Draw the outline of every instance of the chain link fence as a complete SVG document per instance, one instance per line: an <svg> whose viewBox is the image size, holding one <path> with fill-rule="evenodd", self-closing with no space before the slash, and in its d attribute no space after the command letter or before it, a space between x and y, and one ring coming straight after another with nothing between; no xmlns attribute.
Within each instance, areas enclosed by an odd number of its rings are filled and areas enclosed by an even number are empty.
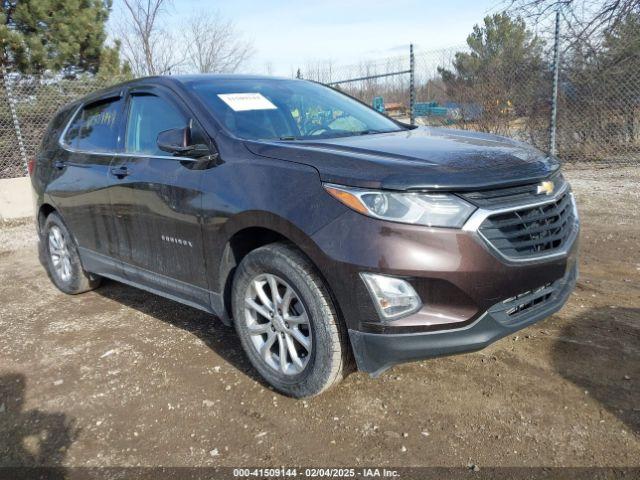
<svg viewBox="0 0 640 480"><path fill-rule="evenodd" d="M474 79L456 78L455 69L456 55L468 53L466 45L432 51L419 51L414 54L414 105L410 103L412 85L408 71L410 64L410 55L395 57L381 61L363 62L357 65L335 67L322 71L317 67L311 70L301 70L302 77L332 85L370 105L383 103L386 114L408 122L413 108L416 124L474 130L507 136L531 143L546 151L549 146L549 137L552 83L552 68L550 63L540 64L517 68L507 62L495 62L488 65Z"/></svg>
<svg viewBox="0 0 640 480"><path fill-rule="evenodd" d="M610 165L640 165L640 32L632 32L628 35L610 35L588 44L557 35L539 43L535 52L510 51L507 45L504 51L487 61L481 61L466 45L431 51L417 51L414 56L414 85L410 81L410 74L405 74L411 63L408 47L405 55L340 67L328 63L312 65L300 70L300 76L332 85L370 105L383 105L387 114L409 122L413 110L416 124L474 130L506 136L530 143L549 153L555 143L555 152L564 162ZM554 97L555 41L560 54L557 69L557 89ZM557 114L556 123L552 125L552 112L555 103ZM413 88L415 101L410 101Z"/></svg>
<svg viewBox="0 0 640 480"><path fill-rule="evenodd" d="M556 36L541 42L534 52L510 51L509 46L486 62L479 62L465 45L432 51L416 51L411 59L408 48L405 54L374 61L363 61L356 65L338 66L330 62L309 63L297 71L298 76L332 85L369 104L385 110L388 115L409 121L413 115L417 124L474 130L507 136L530 143L544 151L550 151L553 139L551 132L555 130L557 155L566 162L611 165L640 165L640 39L637 24L628 26L630 31L606 35L593 44L580 43ZM26 162L35 155L47 125L56 110L66 103L115 82L88 76L71 79L55 77L34 77L3 71L0 86L0 179L26 175ZM557 96L553 96L555 75L554 48L556 40L560 54L557 72ZM552 113L554 102L557 109L556 128L552 128Z"/></svg>
<svg viewBox="0 0 640 480"><path fill-rule="evenodd" d="M596 45L565 40L560 43L562 53L559 71L557 143L559 157L574 161L586 160L601 161L610 164L623 164L640 165L640 18L629 24L623 23L621 29L634 29L627 34L620 32L604 36Z"/></svg>
<svg viewBox="0 0 640 480"><path fill-rule="evenodd" d="M115 80L103 80L90 76L70 79L42 76L26 76L14 73L8 73L4 70L0 82L0 178L12 178L26 175L26 163L30 158L34 158L48 124L56 111L65 104L90 93L113 84Z"/></svg>

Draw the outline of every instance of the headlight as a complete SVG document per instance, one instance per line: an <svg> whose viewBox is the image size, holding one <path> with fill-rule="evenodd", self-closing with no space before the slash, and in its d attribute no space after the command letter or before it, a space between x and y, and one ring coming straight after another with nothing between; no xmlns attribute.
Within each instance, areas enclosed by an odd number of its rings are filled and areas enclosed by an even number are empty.
<svg viewBox="0 0 640 480"><path fill-rule="evenodd" d="M324 184L325 190L335 198L347 206L362 214L385 220L426 226L458 228L462 227L476 207L453 195L436 193L403 193L378 190L370 190L341 186L330 184Z"/></svg>

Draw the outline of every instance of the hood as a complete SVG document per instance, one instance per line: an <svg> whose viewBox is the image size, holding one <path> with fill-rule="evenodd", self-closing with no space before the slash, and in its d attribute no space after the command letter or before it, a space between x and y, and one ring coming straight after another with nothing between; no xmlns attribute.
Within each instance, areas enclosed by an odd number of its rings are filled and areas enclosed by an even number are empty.
<svg viewBox="0 0 640 480"><path fill-rule="evenodd" d="M532 183L548 177L559 168L559 163L532 147L517 141L493 135L474 132L437 128L419 127L414 129L388 133L326 139L295 141L248 141L244 144L253 153L261 156L305 164L317 168L322 181L357 187L397 190L428 189L467 190Z"/></svg>

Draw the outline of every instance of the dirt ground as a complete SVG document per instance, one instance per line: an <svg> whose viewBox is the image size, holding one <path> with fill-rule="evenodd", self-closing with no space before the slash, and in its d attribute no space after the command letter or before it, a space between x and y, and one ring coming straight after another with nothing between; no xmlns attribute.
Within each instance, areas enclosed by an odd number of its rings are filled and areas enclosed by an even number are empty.
<svg viewBox="0 0 640 480"><path fill-rule="evenodd" d="M361 373L352 374L338 388L306 401L288 399L263 386L245 359L233 331L204 313L114 282L107 282L94 292L70 298L54 289L37 260L35 235L30 222L6 223L0 230L0 465L119 466L281 466L469 466L640 466L640 168L568 170L582 213L581 274L578 286L565 308L551 318L500 341L481 352L402 365L374 380Z"/></svg>

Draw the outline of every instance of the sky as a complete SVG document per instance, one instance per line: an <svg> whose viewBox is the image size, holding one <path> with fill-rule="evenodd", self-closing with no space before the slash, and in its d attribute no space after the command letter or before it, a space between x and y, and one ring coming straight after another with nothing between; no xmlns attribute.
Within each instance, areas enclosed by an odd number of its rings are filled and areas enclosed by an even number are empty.
<svg viewBox="0 0 640 480"><path fill-rule="evenodd" d="M481 23L484 16L502 8L506 2L499 0L325 0L320 1L286 0L234 0L214 1L192 0L175 0L164 18L169 29L175 29L194 12L216 10L235 23L237 30L253 42L255 50L249 68L254 71L265 71L269 65L270 74L287 75L310 62L330 60L337 65L351 65L364 60L385 58L405 54L411 41L421 51L463 45L474 24ZM118 7L119 0L114 0L114 22L121 13Z"/></svg>

